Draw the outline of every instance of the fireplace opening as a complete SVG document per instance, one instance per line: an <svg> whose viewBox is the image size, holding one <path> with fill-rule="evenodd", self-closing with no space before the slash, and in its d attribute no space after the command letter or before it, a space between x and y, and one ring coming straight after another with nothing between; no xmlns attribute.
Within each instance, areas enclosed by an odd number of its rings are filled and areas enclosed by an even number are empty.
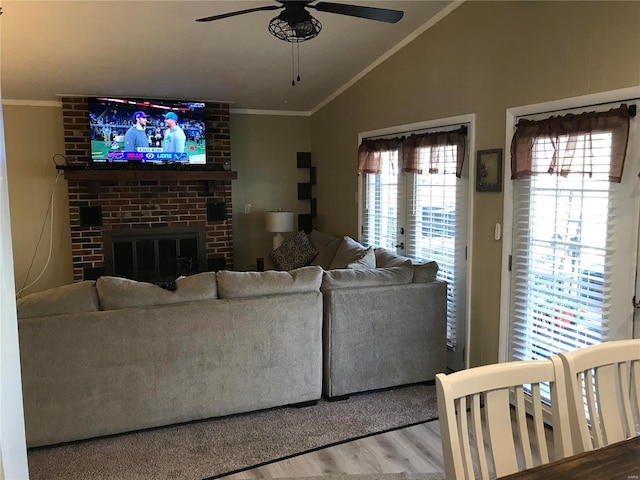
<svg viewBox="0 0 640 480"><path fill-rule="evenodd" d="M207 270L207 262L205 256L205 228L177 228L169 227L165 228L152 229L148 231L132 230L112 230L104 232L104 246L106 274L141 281L156 283L171 281L180 276L192 274Z"/></svg>

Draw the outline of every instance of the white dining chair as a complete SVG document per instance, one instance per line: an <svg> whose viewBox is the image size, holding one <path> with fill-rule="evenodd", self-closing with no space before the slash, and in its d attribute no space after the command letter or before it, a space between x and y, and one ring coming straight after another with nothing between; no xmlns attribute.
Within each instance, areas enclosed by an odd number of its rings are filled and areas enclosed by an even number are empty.
<svg viewBox="0 0 640 480"><path fill-rule="evenodd" d="M640 434L640 339L632 340L612 341L559 354L565 370L573 446L575 453L588 451L636 436Z"/></svg>
<svg viewBox="0 0 640 480"><path fill-rule="evenodd" d="M439 418L446 478L458 480L480 478L485 479L503 476L550 461L546 440L541 395L541 384L549 382L551 401L550 409L556 460L572 454L568 420L568 409L562 364L556 355L547 360L527 361L517 361L477 367L449 374L437 374L436 378ZM532 416L533 428L529 428L528 415ZM512 421L512 404L516 415ZM469 409L471 421L466 418ZM537 461L534 454L537 450ZM488 434L485 440L485 430Z"/></svg>

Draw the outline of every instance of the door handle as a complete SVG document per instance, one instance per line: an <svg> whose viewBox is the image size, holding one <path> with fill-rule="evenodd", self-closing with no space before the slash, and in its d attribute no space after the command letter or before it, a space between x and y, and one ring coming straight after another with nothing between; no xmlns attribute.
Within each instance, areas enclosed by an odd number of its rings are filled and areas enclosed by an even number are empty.
<svg viewBox="0 0 640 480"><path fill-rule="evenodd" d="M393 246L396 248L404 249L405 248L404 243L405 242L401 242L401 243Z"/></svg>

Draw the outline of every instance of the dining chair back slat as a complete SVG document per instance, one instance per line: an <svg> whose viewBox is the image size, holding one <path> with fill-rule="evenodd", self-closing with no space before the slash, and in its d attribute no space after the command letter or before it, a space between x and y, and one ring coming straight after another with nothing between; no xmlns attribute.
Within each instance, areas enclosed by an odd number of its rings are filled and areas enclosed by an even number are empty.
<svg viewBox="0 0 640 480"><path fill-rule="evenodd" d="M517 425L520 442L522 446L524 463L526 468L530 468L534 465L532 449L528 441L529 436L526 412L525 396L524 389L522 385L515 386L515 405L517 420Z"/></svg>
<svg viewBox="0 0 640 480"><path fill-rule="evenodd" d="M509 389L498 389L486 391L486 401L485 405L486 415L486 423L489 434L489 440L491 445L501 445L501 449L491 449L492 460L495 467L495 472L504 471L514 472L518 470L516 453L515 442L504 441L505 438L512 437L511 422L511 413L508 407L510 399L510 393Z"/></svg>
<svg viewBox="0 0 640 480"><path fill-rule="evenodd" d="M483 451L485 443L484 436L481 408L481 396L477 394L471 396L472 400L472 416L473 434L475 441L475 451ZM480 470L482 475L489 475L487 460L485 456L479 456L479 462ZM471 478L473 478L473 462L467 462L467 471ZM468 435L468 431L463 433L464 436Z"/></svg>
<svg viewBox="0 0 640 480"><path fill-rule="evenodd" d="M632 397L631 378L631 371L628 367L627 363L624 363L619 366L617 381L620 386L621 392L621 398L623 413L623 418L626 423L625 427L627 432L632 432L634 429L634 416L631 405ZM627 379L628 383L624 381Z"/></svg>

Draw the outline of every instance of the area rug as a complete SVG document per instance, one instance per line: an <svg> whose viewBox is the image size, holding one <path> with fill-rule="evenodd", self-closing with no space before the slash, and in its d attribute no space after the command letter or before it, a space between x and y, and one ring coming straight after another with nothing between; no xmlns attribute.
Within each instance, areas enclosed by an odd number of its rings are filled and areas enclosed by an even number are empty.
<svg viewBox="0 0 640 480"><path fill-rule="evenodd" d="M287 407L190 423L49 447L30 449L28 453L30 480L151 480L168 479L197 480L215 478L348 441L425 422L437 418L437 406L435 386L415 385L406 387L352 396L346 400L331 402L321 400L317 405L303 408Z"/></svg>

